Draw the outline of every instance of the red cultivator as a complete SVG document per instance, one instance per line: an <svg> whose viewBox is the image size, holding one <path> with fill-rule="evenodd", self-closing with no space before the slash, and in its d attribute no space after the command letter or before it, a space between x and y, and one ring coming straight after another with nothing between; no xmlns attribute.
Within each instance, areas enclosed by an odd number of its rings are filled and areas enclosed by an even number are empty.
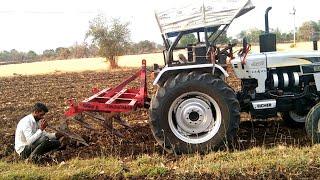
<svg viewBox="0 0 320 180"><path fill-rule="evenodd" d="M89 117L110 132L120 137L123 137L123 135L115 129L114 129L112 125L114 121L122 125L127 128L130 127L127 122L121 119L119 113L132 111L142 107L148 108L149 106L150 99L147 94L146 73L146 60L142 60L142 66L140 70L117 86L113 88L106 88L102 90L99 90L95 88L92 90L95 94L81 102L75 103L74 99L69 100L69 107L65 114L68 117L74 117L73 121L88 129L95 130L90 124L84 121L84 115ZM64 125L64 128L54 129L63 133L68 136L72 139L83 144L87 145L87 143L79 136L69 131L68 127ZM128 84L138 78L140 76L140 88L125 88Z"/></svg>
<svg viewBox="0 0 320 180"><path fill-rule="evenodd" d="M140 70L117 86L113 88L107 88L100 91L96 89L93 89L94 95L77 104L75 104L73 100L70 100L70 107L65 115L69 117L84 112L104 112L108 113L113 112L128 112L134 110L138 108L146 107L149 103L149 99L147 95L146 76L146 61L142 59L142 66L141 70ZM129 89L125 88L128 84L138 77L140 77L140 89L134 88Z"/></svg>

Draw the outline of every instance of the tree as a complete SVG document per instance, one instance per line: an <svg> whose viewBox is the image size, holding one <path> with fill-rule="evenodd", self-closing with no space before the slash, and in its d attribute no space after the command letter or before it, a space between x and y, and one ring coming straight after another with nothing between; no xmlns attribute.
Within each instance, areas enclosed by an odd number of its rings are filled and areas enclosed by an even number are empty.
<svg viewBox="0 0 320 180"><path fill-rule="evenodd" d="M259 36L264 33L264 31L254 28L255 29L245 30L241 31L238 35L239 40L240 39L243 39L245 36L249 42L252 43L259 43ZM290 42L293 38L293 33L285 33L281 32L279 28L275 28L277 29L271 29L270 32L275 34L277 39L276 39L278 43Z"/></svg>
<svg viewBox="0 0 320 180"><path fill-rule="evenodd" d="M145 41L141 41L139 42L135 45L137 50L139 51L137 53L141 54L144 53L151 53L155 51L156 47L156 43L152 42L148 40L143 40Z"/></svg>
<svg viewBox="0 0 320 180"><path fill-rule="evenodd" d="M96 45L92 44L88 47L88 51L89 57L94 57L98 56L99 52L99 49Z"/></svg>
<svg viewBox="0 0 320 180"><path fill-rule="evenodd" d="M86 43L78 44L77 43L70 48L70 53L73 58L85 58L89 57L89 52L88 45Z"/></svg>
<svg viewBox="0 0 320 180"><path fill-rule="evenodd" d="M110 22L111 23L107 23L106 19L103 15L99 15L95 18L89 22L89 29L86 34L86 38L92 37L92 43L99 47L99 55L106 58L110 63L110 68L117 68L118 66L115 57L117 56L124 55L129 44L130 40L130 30L128 29L129 23L121 23L119 19L112 18Z"/></svg>
<svg viewBox="0 0 320 180"><path fill-rule="evenodd" d="M165 48L164 44L156 44L156 45L157 52L161 52L164 48L165 50Z"/></svg>
<svg viewBox="0 0 320 180"><path fill-rule="evenodd" d="M318 32L320 28L319 27L317 23L313 21L306 21L308 22L304 22L300 27L298 31L298 40L303 41L310 41L312 36L314 32Z"/></svg>
<svg viewBox="0 0 320 180"><path fill-rule="evenodd" d="M68 59L70 57L71 53L69 49L67 48L61 47L57 47L59 48L56 48L55 52L57 56L58 59Z"/></svg>
<svg viewBox="0 0 320 180"><path fill-rule="evenodd" d="M194 34L190 33L191 34L186 34L182 36L179 42L179 45L177 46L184 47L185 47L189 44L193 44L197 42L197 40Z"/></svg>
<svg viewBox="0 0 320 180"><path fill-rule="evenodd" d="M250 29L246 31L242 31L239 33L238 38L243 39L245 37L246 37L249 43L259 43L259 37L263 32L263 31L256 28L252 29Z"/></svg>
<svg viewBox="0 0 320 180"><path fill-rule="evenodd" d="M164 46L155 42L153 42L148 40L144 40L137 43L135 43L131 42L128 48L126 53L129 54L135 54L150 53L161 52L164 48Z"/></svg>
<svg viewBox="0 0 320 180"><path fill-rule="evenodd" d="M2 51L0 54L0 61L11 61L11 55L9 51Z"/></svg>
<svg viewBox="0 0 320 180"><path fill-rule="evenodd" d="M12 61L16 62L25 60L25 53L17 51L16 49L12 49L10 52L11 60Z"/></svg>
<svg viewBox="0 0 320 180"><path fill-rule="evenodd" d="M38 56L34 51L30 50L26 55L26 59L29 60L36 60Z"/></svg>
<svg viewBox="0 0 320 180"><path fill-rule="evenodd" d="M55 51L52 49L46 49L48 50L44 50L43 53L43 57L46 59L54 59L56 54L55 55Z"/></svg>
<svg viewBox="0 0 320 180"><path fill-rule="evenodd" d="M223 31L217 39L216 39L215 43L218 44L228 44L231 40L231 38L227 37L227 34L225 30L224 33ZM217 33L219 33L218 31Z"/></svg>
<svg viewBox="0 0 320 180"><path fill-rule="evenodd" d="M275 28L277 29L271 29L271 33L274 33L276 36L277 43L284 43L289 42L293 40L293 33L285 33L281 32L279 28Z"/></svg>

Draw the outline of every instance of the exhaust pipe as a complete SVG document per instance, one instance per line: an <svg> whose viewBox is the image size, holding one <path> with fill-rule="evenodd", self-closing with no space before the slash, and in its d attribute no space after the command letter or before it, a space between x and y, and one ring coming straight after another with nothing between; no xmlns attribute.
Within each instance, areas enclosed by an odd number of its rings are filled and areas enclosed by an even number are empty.
<svg viewBox="0 0 320 180"><path fill-rule="evenodd" d="M260 53L261 52L271 52L276 51L276 35L272 33L269 32L269 25L268 14L272 7L268 7L265 12L265 32L259 36Z"/></svg>
<svg viewBox="0 0 320 180"><path fill-rule="evenodd" d="M318 49L317 41L313 41L313 50L317 51Z"/></svg>
<svg viewBox="0 0 320 180"><path fill-rule="evenodd" d="M273 8L272 7L268 7L265 12L265 34L268 34L269 32L269 24L268 15L269 11Z"/></svg>
<svg viewBox="0 0 320 180"><path fill-rule="evenodd" d="M314 32L312 36L313 46L313 50L316 50L314 51L318 50L318 45L319 37L319 33L318 32Z"/></svg>

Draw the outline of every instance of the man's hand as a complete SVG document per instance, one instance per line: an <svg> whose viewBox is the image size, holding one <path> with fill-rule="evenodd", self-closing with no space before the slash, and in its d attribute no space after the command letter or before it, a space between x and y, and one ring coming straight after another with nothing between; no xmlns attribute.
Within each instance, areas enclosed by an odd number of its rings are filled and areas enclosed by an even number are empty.
<svg viewBox="0 0 320 180"><path fill-rule="evenodd" d="M61 134L63 133L57 132L55 133L56 139L59 139L65 135Z"/></svg>
<svg viewBox="0 0 320 180"><path fill-rule="evenodd" d="M48 124L47 124L46 120L42 119L41 121L40 119L40 128L42 131L46 128Z"/></svg>

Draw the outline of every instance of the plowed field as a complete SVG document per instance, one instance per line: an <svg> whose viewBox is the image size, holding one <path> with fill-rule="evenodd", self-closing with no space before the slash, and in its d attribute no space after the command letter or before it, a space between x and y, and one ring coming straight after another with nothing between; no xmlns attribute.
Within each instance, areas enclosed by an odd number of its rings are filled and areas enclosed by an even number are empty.
<svg viewBox="0 0 320 180"><path fill-rule="evenodd" d="M67 105L66 101L72 97L81 100L90 96L92 87L104 88L114 86L133 73L138 69L133 69L120 72L94 72L66 73L45 75L5 77L0 78L0 143L2 146L0 152L0 158L7 161L13 161L18 158L14 151L14 134L15 128L19 120L24 116L30 113L30 109L35 102L42 102L47 104L49 108L49 113L45 116L51 125L57 125L65 119L64 112ZM121 158L136 156L141 154L164 153L161 147L157 145L149 128L148 119L148 110L142 109L131 113L121 114L122 118L128 121L132 128L115 127L127 137L121 139L109 133L100 127L94 132L83 128L75 124L71 126L76 132L84 136L88 141L90 146L81 146L74 144L70 144L66 150L53 153L51 155L55 161L59 162L76 157L83 158L87 158L96 157L102 155L114 155ZM248 114L242 114L238 140L234 147L239 150L243 150L258 146L271 147L282 145L299 147L312 144L310 143L303 128L293 129L285 126L280 119L276 118L267 121L263 120L252 120ZM240 85L238 81L232 76L227 82L235 89L239 89ZM151 84L150 75L148 75L149 80L148 84L150 97L154 89Z"/></svg>

